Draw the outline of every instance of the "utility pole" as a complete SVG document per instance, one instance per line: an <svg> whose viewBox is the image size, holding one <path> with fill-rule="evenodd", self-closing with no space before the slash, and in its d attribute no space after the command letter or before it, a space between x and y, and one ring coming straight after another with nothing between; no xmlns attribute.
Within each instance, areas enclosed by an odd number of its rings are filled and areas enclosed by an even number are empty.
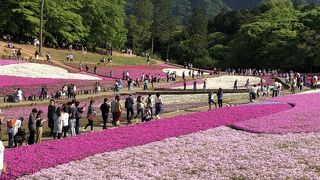
<svg viewBox="0 0 320 180"><path fill-rule="evenodd" d="M39 49L39 53L40 55L42 54L43 40L43 17L44 5L44 1L46 0L41 0L40 13L40 32L39 37L40 35L39 39L40 39Z"/></svg>

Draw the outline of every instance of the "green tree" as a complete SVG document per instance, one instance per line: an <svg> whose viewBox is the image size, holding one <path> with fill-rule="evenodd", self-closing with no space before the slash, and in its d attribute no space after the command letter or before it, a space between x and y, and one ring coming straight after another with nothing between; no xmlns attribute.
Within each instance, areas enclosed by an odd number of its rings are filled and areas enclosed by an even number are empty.
<svg viewBox="0 0 320 180"><path fill-rule="evenodd" d="M9 34L19 41L22 40L26 40L38 37L39 27L40 22L39 19L39 9L40 3L36 0L3 0L5 1L0 3L0 18L1 22L0 24L0 28L4 34Z"/></svg>
<svg viewBox="0 0 320 180"><path fill-rule="evenodd" d="M45 1L45 5L44 18L45 22L44 26L45 34L45 41L53 43L67 42L70 43L80 42L84 40L88 35L88 29L84 26L82 17L78 14L76 12L80 9L81 5L79 3L67 1L59 0L54 1Z"/></svg>
<svg viewBox="0 0 320 180"><path fill-rule="evenodd" d="M129 1L129 5L131 6L131 14L126 15L128 16L126 22L128 30L128 42L127 44L132 48L134 52L139 53L143 52L146 48L146 44L149 42L151 33L150 32L151 23L152 19L152 2L149 0L137 0L133 2Z"/></svg>
<svg viewBox="0 0 320 180"><path fill-rule="evenodd" d="M153 11L151 27L150 32L151 30L151 54L155 53L154 52L155 39L160 37L162 33L166 31L168 26L169 20L171 16L172 1L170 0L152 0L153 7Z"/></svg>
<svg viewBox="0 0 320 180"><path fill-rule="evenodd" d="M298 32L304 27L299 21L299 11L295 10L291 1L287 0L280 1L274 0L270 0L265 4L266 12L259 16L256 21L242 26L230 46L231 51L228 56L227 60L228 60L227 64L229 65L247 67L280 68L284 69L297 68L302 65L297 57L297 42Z"/></svg>
<svg viewBox="0 0 320 180"><path fill-rule="evenodd" d="M298 51L300 56L299 57L304 65L304 69L309 70L307 71L312 71L314 65L319 66L320 66L320 23L320 7L315 6L311 8L313 9L306 9L301 15L300 20L304 25L304 27L299 34L299 38Z"/></svg>
<svg viewBox="0 0 320 180"><path fill-rule="evenodd" d="M194 63L195 66L205 68L203 67L208 67L213 66L214 62L211 58L210 60L209 54L207 50L208 43L207 40L207 30L208 20L204 13L202 9L197 8L193 10L192 16L189 24L188 31L189 35L188 48L188 52L189 60Z"/></svg>
<svg viewBox="0 0 320 180"><path fill-rule="evenodd" d="M82 7L80 8L78 13L82 16L85 25L89 31L89 35L86 39L86 41L92 44L96 44L102 46L106 45L114 48L119 49L123 47L126 40L126 36L127 30L124 23L125 17L124 7L125 7L125 0L95 0L89 1L85 0L81 0Z"/></svg>

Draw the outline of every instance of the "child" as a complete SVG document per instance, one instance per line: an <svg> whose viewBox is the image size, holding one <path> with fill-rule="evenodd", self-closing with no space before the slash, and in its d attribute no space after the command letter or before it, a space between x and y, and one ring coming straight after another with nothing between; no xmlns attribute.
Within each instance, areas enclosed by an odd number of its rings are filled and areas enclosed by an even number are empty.
<svg viewBox="0 0 320 180"><path fill-rule="evenodd" d="M145 108L143 117L142 122L150 121L152 119L151 116L151 112L149 108Z"/></svg>
<svg viewBox="0 0 320 180"><path fill-rule="evenodd" d="M268 96L268 92L269 94L267 86L265 84L262 88L263 95L261 95L265 98L269 97Z"/></svg>

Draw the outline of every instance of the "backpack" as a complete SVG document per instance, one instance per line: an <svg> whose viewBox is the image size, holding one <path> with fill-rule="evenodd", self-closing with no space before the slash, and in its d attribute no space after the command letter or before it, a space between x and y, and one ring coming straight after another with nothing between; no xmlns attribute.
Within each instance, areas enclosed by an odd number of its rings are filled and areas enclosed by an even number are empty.
<svg viewBox="0 0 320 180"><path fill-rule="evenodd" d="M20 128L19 127L18 131L14 137L14 141L17 143L22 143L26 140L25 135L26 134L24 129Z"/></svg>
<svg viewBox="0 0 320 180"><path fill-rule="evenodd" d="M77 117L77 109L75 108L71 108L70 111L70 119L76 119Z"/></svg>
<svg viewBox="0 0 320 180"><path fill-rule="evenodd" d="M75 117L76 119L80 119L82 116L83 111L84 113L83 108L84 107L78 107L76 108Z"/></svg>
<svg viewBox="0 0 320 180"><path fill-rule="evenodd" d="M126 109L130 108L131 104L130 106L130 98L128 98L130 97L126 98L125 103L125 107Z"/></svg>

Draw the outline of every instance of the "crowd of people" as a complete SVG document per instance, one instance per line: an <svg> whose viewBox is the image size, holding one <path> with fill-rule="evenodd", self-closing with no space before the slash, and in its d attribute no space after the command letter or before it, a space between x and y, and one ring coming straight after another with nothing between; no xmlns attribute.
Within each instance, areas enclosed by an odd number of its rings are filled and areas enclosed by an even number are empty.
<svg viewBox="0 0 320 180"><path fill-rule="evenodd" d="M45 111L33 108L29 116L28 123L28 135L23 127L24 118L20 117L16 119L12 118L7 119L0 109L0 119L1 123L0 130L0 135L2 125L6 120L9 145L8 143L9 148L20 146L24 143L29 145L41 143L43 131L43 127L47 125L49 129L49 136L55 139L66 138L70 136L77 136L80 132L80 125L81 119L87 119L88 123L84 126L83 131L86 131L89 127L91 132L93 130L95 122L99 117L95 100L91 100L87 108L85 102L82 106L80 102L75 99L59 106L54 99L51 99L47 111L47 117L44 112ZM148 96L144 97L140 95L135 99L131 94L121 103L120 95L116 95L114 99L110 102L108 98L104 99L102 104L99 105L101 116L103 123L102 129L107 129L107 123L110 122L115 127L120 125L122 114L126 112L126 116L127 124L132 124L132 120L135 119L139 122L146 122L152 120L153 118L160 119L160 115L163 110L163 104L162 99L159 93L154 96L148 93Z"/></svg>

